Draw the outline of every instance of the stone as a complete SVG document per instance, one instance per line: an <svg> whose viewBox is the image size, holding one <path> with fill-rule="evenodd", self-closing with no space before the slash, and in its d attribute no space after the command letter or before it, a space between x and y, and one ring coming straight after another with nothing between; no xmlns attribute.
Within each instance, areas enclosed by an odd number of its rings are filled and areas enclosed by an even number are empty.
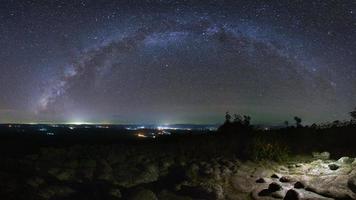
<svg viewBox="0 0 356 200"><path fill-rule="evenodd" d="M113 170L109 163L108 162L104 160L100 160L97 164L96 171L97 176L96 177L97 179L102 180L110 181L114 180L113 174Z"/></svg>
<svg viewBox="0 0 356 200"><path fill-rule="evenodd" d="M346 157L342 157L336 162L343 164L351 164L355 159L354 158Z"/></svg>
<svg viewBox="0 0 356 200"><path fill-rule="evenodd" d="M296 200L300 199L299 196L298 192L292 189L291 189L289 190L288 190L284 198L284 200Z"/></svg>
<svg viewBox="0 0 356 200"><path fill-rule="evenodd" d="M248 193L252 191L256 186L256 184L253 178L251 181L251 178L247 176L238 175L240 176L235 176L230 179L232 180L230 180L233 187L236 191L244 193Z"/></svg>
<svg viewBox="0 0 356 200"><path fill-rule="evenodd" d="M179 192L179 193L185 196L188 196L194 198L208 200L213 200L218 199L219 195L219 191L215 191L210 189L203 186L184 186L184 184Z"/></svg>
<svg viewBox="0 0 356 200"><path fill-rule="evenodd" d="M298 163L294 165L296 166L294 167L299 168L303 166L303 165L299 163Z"/></svg>
<svg viewBox="0 0 356 200"><path fill-rule="evenodd" d="M283 190L279 190L281 191L274 192L270 195L271 197L279 199L283 199L284 195L285 197L285 192Z"/></svg>
<svg viewBox="0 0 356 200"><path fill-rule="evenodd" d="M281 185L277 184L279 183L273 182L269 185L268 189L269 191L274 192L278 191L282 189Z"/></svg>
<svg viewBox="0 0 356 200"><path fill-rule="evenodd" d="M203 175L208 176L206 175L210 175L214 173L214 169L208 166L206 167L203 169L202 169L200 173Z"/></svg>
<svg viewBox="0 0 356 200"><path fill-rule="evenodd" d="M335 199L355 199L355 198L351 196L351 191L347 189L347 184L343 185L340 181L336 180L334 175L334 177L328 177L318 178L311 182L308 182L308 184L305 189L307 191L311 192L327 197Z"/></svg>
<svg viewBox="0 0 356 200"><path fill-rule="evenodd" d="M62 181L68 181L73 180L75 179L74 175L75 177L75 170L71 169L64 169L56 168L52 168L47 172L56 178L57 180Z"/></svg>
<svg viewBox="0 0 356 200"><path fill-rule="evenodd" d="M45 183L44 179L43 179L39 177L32 177L34 178L30 178L27 182L27 184L34 188L37 188Z"/></svg>
<svg viewBox="0 0 356 200"><path fill-rule="evenodd" d="M294 185L294 188L299 189L301 189L305 187L303 183L298 181L298 183L297 181Z"/></svg>
<svg viewBox="0 0 356 200"><path fill-rule="evenodd" d="M334 171L335 170L339 169L339 166L333 163L334 164L330 164L328 165L329 169Z"/></svg>
<svg viewBox="0 0 356 200"><path fill-rule="evenodd" d="M141 184L154 182L158 180L159 176L160 176L158 166L154 164L148 164L139 168L140 167L133 167L121 169L117 168L112 169L116 171L113 172L115 179L120 186L127 188L133 187Z"/></svg>
<svg viewBox="0 0 356 200"><path fill-rule="evenodd" d="M268 189L264 189L258 193L258 196L269 196L271 193L272 192Z"/></svg>
<svg viewBox="0 0 356 200"><path fill-rule="evenodd" d="M324 160L329 160L330 158L330 153L328 152L313 152L312 154L314 158Z"/></svg>
<svg viewBox="0 0 356 200"><path fill-rule="evenodd" d="M260 178L256 180L256 183L265 183L266 181L264 180L266 179Z"/></svg>
<svg viewBox="0 0 356 200"><path fill-rule="evenodd" d="M291 181L288 177L284 176L280 178L279 181L282 182L286 183L287 182L291 182Z"/></svg>
<svg viewBox="0 0 356 200"><path fill-rule="evenodd" d="M139 189L132 194L128 199L129 200L158 200L157 196L150 190L141 188Z"/></svg>
<svg viewBox="0 0 356 200"><path fill-rule="evenodd" d="M78 176L79 177L85 180L92 180L94 178L95 168L81 168L83 169L79 169L77 172Z"/></svg>
<svg viewBox="0 0 356 200"><path fill-rule="evenodd" d="M349 189L354 193L356 193L356 175L352 176L354 177L349 178L348 182L347 183Z"/></svg>
<svg viewBox="0 0 356 200"><path fill-rule="evenodd" d="M356 158L354 158L354 160L351 164L351 165L356 166Z"/></svg>
<svg viewBox="0 0 356 200"><path fill-rule="evenodd" d="M39 195L41 197L44 199L52 199L54 197L58 198L60 197L65 198L63 197L67 197L71 195L75 192L74 190L66 186L50 186L46 188L40 190Z"/></svg>
<svg viewBox="0 0 356 200"><path fill-rule="evenodd" d="M279 169L280 172L284 173L288 172L288 167L283 166L282 165Z"/></svg>
<svg viewBox="0 0 356 200"><path fill-rule="evenodd" d="M185 173L187 177L189 177L190 180L194 180L198 177L199 173L199 171L201 171L199 166L196 164L195 163L191 164L186 170Z"/></svg>
<svg viewBox="0 0 356 200"><path fill-rule="evenodd" d="M270 177L273 178L279 179L278 178L280 177L276 174L274 174Z"/></svg>
<svg viewBox="0 0 356 200"><path fill-rule="evenodd" d="M165 191L165 190L161 192L160 192L158 196L158 199L167 200L193 200L192 198L184 196L178 196L178 195L171 192Z"/></svg>
<svg viewBox="0 0 356 200"><path fill-rule="evenodd" d="M57 175L57 179L61 181L69 181L75 179L74 177L75 171L70 169L66 170L65 170L60 173Z"/></svg>
<svg viewBox="0 0 356 200"><path fill-rule="evenodd" d="M213 185L215 186L211 186L213 187L208 190L213 192L211 193L214 193L214 197L217 199L224 199L224 190L222 186L217 184Z"/></svg>
<svg viewBox="0 0 356 200"><path fill-rule="evenodd" d="M118 189L111 189L109 192L109 193L111 197L119 199L122 198L122 195L120 190Z"/></svg>

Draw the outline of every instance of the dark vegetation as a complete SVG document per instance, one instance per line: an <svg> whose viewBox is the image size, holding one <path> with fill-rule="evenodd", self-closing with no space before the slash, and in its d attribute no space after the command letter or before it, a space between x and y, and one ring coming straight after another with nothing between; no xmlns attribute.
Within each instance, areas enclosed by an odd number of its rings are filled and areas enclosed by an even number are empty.
<svg viewBox="0 0 356 200"><path fill-rule="evenodd" d="M140 194L144 196L150 196L150 191L154 191L162 199L175 199L174 194L166 191L174 191L178 183L197 175L191 171L191 167L183 168L181 166L190 166L195 162L208 161L214 159L262 160L279 161L287 160L296 155L309 155L313 152L329 151L333 157L350 156L356 157L355 135L356 131L356 110L350 113L352 120L343 122L339 121L320 125L302 126L302 118L294 117L295 125L291 126L286 120L284 128L268 130L258 129L251 124L251 117L226 114L225 122L216 132L210 131L173 131L171 136L161 136L155 139L145 138L137 138L133 131L105 129L81 129L69 130L65 128L58 128L55 135L48 136L30 128L20 130L3 126L0 135L0 194L7 199L133 199L132 195ZM73 189L76 193L69 198L63 198L71 194ZM142 190L142 187L151 189L148 191ZM53 184L59 188L51 188ZM189 193L183 189L178 191Z"/></svg>

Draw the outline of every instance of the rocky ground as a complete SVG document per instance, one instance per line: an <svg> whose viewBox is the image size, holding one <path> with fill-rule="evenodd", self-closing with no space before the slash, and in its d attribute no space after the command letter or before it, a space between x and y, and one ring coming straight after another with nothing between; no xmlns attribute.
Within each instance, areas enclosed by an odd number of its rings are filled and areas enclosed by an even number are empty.
<svg viewBox="0 0 356 200"><path fill-rule="evenodd" d="M107 153L95 155L83 154L83 149L49 149L43 149L42 153L30 155L20 159L3 159L0 174L0 191L3 199L32 199L47 200L70 199L108 199L151 200L160 199L164 200L231 199L254 199L258 200L279 199L356 199L356 158L343 157L338 160L330 160L328 153L314 154L314 159L299 159L281 164L272 162L242 162L236 159L214 158L208 161L192 160L188 161L181 158L174 158L167 154L150 156L133 152L126 154L115 154L105 150L100 150Z"/></svg>
<svg viewBox="0 0 356 200"><path fill-rule="evenodd" d="M252 194L253 199L272 199L276 198L285 199L356 199L355 187L356 171L356 162L354 158L342 157L338 161L326 160L317 160L305 163L290 163L286 165L277 165L270 168L272 171L268 173L268 171L262 169L264 174L257 174L257 176L264 176L261 178L256 180L257 185L253 185ZM273 172L273 175L269 176Z"/></svg>

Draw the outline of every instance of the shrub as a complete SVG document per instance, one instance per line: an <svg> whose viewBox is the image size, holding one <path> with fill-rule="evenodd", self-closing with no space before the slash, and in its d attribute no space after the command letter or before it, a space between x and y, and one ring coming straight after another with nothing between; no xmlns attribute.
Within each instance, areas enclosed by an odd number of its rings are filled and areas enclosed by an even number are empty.
<svg viewBox="0 0 356 200"><path fill-rule="evenodd" d="M260 137L254 139L251 143L248 148L248 152L249 158L256 161L263 160L271 160L279 162L287 160L289 152L289 150L287 146L280 142L272 139Z"/></svg>

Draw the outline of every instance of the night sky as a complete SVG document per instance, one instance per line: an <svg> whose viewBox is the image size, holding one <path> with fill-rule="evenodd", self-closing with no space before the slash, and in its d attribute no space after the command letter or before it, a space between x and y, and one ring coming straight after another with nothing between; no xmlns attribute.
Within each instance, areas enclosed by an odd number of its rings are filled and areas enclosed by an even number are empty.
<svg viewBox="0 0 356 200"><path fill-rule="evenodd" d="M294 116L300 116L305 123L320 122L348 119L348 114L356 105L356 0L299 0L259 1L255 0L237 1L199 1L169 0L156 1L60 0L3 0L0 5L0 123L15 122L21 123L41 122L148 123L223 123L225 111L251 115L254 123L280 124L285 120L292 121Z"/></svg>

